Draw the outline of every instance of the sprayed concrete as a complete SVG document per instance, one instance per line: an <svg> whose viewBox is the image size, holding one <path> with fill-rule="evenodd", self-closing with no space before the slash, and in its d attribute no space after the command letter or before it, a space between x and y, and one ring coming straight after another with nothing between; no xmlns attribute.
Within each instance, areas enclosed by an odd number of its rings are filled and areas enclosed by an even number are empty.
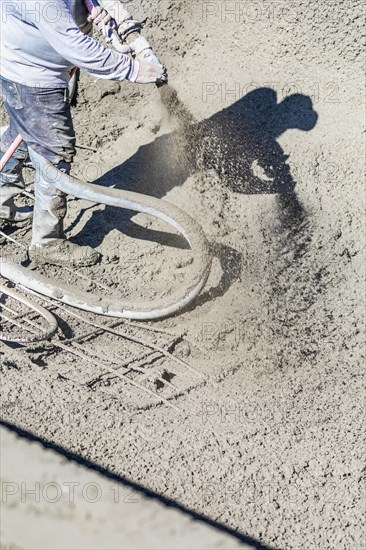
<svg viewBox="0 0 366 550"><path fill-rule="evenodd" d="M164 504L147 496L141 491L122 482L118 482L61 456L53 450L44 448L41 444L19 437L5 428L1 428L0 435L3 453L1 460L2 501L1 548L34 550L67 548L76 550L81 548L141 550L146 549L233 549L240 548L249 550L254 547L239 542L233 537Z"/></svg>
<svg viewBox="0 0 366 550"><path fill-rule="evenodd" d="M326 550L361 549L364 545L365 488L364 481L364 237L364 58L362 51L364 3L350 0L322 3L303 0L295 2L234 3L226 2L142 2L141 11L148 15L147 32L170 70L171 84L189 113L184 132L173 116L168 117L156 89L109 83L96 83L83 76L75 119L79 143L97 149L97 154L80 148L74 170L76 177L167 198L198 219L216 252L208 287L189 311L158 325L184 335L192 345L174 349L206 375L206 384L183 383L192 389L174 400L181 412L134 401L110 374L91 387L86 383L100 374L69 355L2 348L3 414L7 419L241 532L277 549ZM130 298L166 296L183 282L189 269L188 253L174 235L166 236L165 228L143 216L121 215L118 211L71 200L67 231L81 242L99 247L105 261L93 271L96 280ZM117 339L95 340L92 349L112 361ZM78 277L51 269L47 271L87 290L89 284ZM79 327L71 323L62 330L71 337Z"/></svg>

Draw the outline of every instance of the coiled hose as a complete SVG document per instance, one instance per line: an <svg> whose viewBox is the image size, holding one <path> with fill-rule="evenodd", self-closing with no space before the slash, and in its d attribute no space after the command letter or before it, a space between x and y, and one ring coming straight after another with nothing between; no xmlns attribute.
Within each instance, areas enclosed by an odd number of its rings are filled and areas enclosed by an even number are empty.
<svg viewBox="0 0 366 550"><path fill-rule="evenodd" d="M190 282L180 298L175 300L171 304L159 299L147 304L143 301L121 301L120 297L116 295L104 297L81 291L61 281L54 281L44 275L3 258L0 264L0 275L16 283L49 297L57 299L68 305L87 311L108 316L137 320L153 320L173 315L185 308L202 291L210 272L212 258L207 240L200 225L187 214L177 207L167 201L141 194L112 188L105 188L97 185L84 182L60 171L46 159L32 151L32 161L37 163L37 168L47 175L47 180L64 193L89 201L126 209L150 215L164 221L179 231L189 244L193 254L192 275Z"/></svg>

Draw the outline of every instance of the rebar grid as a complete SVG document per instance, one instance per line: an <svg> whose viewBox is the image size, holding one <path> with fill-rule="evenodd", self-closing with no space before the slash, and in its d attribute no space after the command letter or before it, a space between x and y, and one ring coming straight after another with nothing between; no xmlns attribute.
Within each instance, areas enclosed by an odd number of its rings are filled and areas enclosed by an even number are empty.
<svg viewBox="0 0 366 550"><path fill-rule="evenodd" d="M30 293L50 311L60 310L67 316L77 320L84 325L92 327L89 331L71 338L62 338L58 333L58 339L54 338L50 344L46 345L44 350L48 356L55 353L57 349L77 357L89 365L98 366L102 371L98 376L91 378L85 383L89 388L93 388L107 379L114 378L121 380L124 384L142 392L150 398L154 398L158 404L163 403L175 410L179 410L170 400L175 398L182 394L185 390L173 384L160 373L164 370L174 377L186 377L193 374L196 380L190 380L189 388L203 382L204 378L202 374L186 362L173 355L170 351L184 336L162 328L152 326L146 323L141 323L120 319L101 324L86 318L56 300L43 296L20 285L15 286L27 294ZM103 356L94 349L92 351L81 343L85 340L91 341L108 333L150 350L144 353L133 354L124 362L119 361L114 352L111 360L111 349L108 350L108 365ZM130 329L150 332L163 337L166 341L161 345L156 344L129 333ZM164 389L168 388L171 390L168 398L147 387L145 383L156 383L160 383ZM91 278L74 270L67 269L105 290L104 285L99 284ZM28 331L32 331L35 323L33 319L28 319L25 315L22 320ZM3 234L12 243L24 248L24 246L15 239ZM160 362L169 359L169 369L165 369ZM144 369L143 365L149 365L148 369ZM125 330L120 331L121 324Z"/></svg>

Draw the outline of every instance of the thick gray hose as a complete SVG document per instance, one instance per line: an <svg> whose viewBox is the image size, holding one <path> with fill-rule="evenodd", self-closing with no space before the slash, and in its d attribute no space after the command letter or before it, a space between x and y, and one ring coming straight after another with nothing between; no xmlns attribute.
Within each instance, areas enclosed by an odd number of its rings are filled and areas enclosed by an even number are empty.
<svg viewBox="0 0 366 550"><path fill-rule="evenodd" d="M186 307L202 291L210 272L212 259L207 240L200 225L182 210L164 200L137 193L102 187L97 185L84 182L61 172L48 161L32 150L32 162L37 164L37 170L42 169L44 179L52 184L65 193L85 200L126 209L151 215L166 222L180 232L188 242L192 250L194 259L192 268L193 272L190 284L179 299L171 303L167 303L162 300L146 303L139 301L122 301L119 296L100 297L91 293L78 290L60 281L54 281L36 272L14 263L3 258L0 267L1 275L16 283L20 284L42 294L59 300L66 304L91 312L115 317L140 320L151 320L166 317L174 314Z"/></svg>

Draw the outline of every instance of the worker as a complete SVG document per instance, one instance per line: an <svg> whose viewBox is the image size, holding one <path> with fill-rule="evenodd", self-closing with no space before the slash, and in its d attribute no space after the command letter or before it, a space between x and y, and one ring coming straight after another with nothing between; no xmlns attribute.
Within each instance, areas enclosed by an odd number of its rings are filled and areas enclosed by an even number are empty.
<svg viewBox="0 0 366 550"><path fill-rule="evenodd" d="M92 7L96 0L1 0L1 46L0 79L3 102L9 117L9 127L1 134L0 159L17 136L21 134L23 141L0 174L0 219L16 224L33 214L32 237L29 252L30 259L40 263L59 265L90 266L100 261L101 255L91 247L78 245L67 239L64 232L64 219L67 207L66 196L47 180L47 173L37 165L37 154L45 158L62 171L68 173L75 153L75 134L71 116L68 86L70 75L75 66L98 78L131 82L140 84L163 83L167 82L167 70L158 60L146 39L140 33L142 26L118 0L105 0L102 6ZM16 206L14 199L24 188L22 176L22 165L29 156L36 170L34 210L31 214ZM94 25L103 33L106 40L110 40L112 32L117 32L122 42L137 36L129 45L134 55L131 57L104 46L90 36Z"/></svg>

